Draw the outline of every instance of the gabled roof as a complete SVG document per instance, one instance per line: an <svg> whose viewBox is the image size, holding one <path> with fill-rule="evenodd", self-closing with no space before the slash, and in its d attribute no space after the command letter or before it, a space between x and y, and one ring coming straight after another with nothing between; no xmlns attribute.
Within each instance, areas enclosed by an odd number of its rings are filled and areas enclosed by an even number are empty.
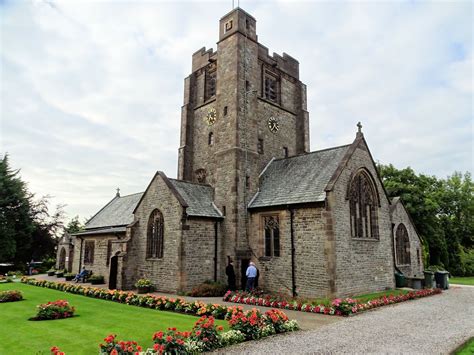
<svg viewBox="0 0 474 355"><path fill-rule="evenodd" d="M213 201L213 188L208 185L193 183L181 180L169 179L171 183L187 205L186 212L187 216L222 218L223 216L219 209L215 205Z"/></svg>
<svg viewBox="0 0 474 355"><path fill-rule="evenodd" d="M168 178L163 172L158 171L150 182L147 188L138 201L132 212L133 214L140 204L141 201L147 193L153 182L158 176L161 177L166 185L177 199L181 206L186 209L186 214L189 216L201 217L222 218L223 216L217 207L213 204L213 188L208 185L198 184L185 181Z"/></svg>
<svg viewBox="0 0 474 355"><path fill-rule="evenodd" d="M351 145L342 146L331 148L293 157L272 160L262 173L260 181L260 188L249 204L249 208L255 208L317 202L324 201L326 196L326 188L343 158Z"/></svg>
<svg viewBox="0 0 474 355"><path fill-rule="evenodd" d="M87 232L92 229L104 228L109 227L125 226L133 222L133 211L143 194L143 192L124 196L116 196L85 224L85 230L80 234Z"/></svg>

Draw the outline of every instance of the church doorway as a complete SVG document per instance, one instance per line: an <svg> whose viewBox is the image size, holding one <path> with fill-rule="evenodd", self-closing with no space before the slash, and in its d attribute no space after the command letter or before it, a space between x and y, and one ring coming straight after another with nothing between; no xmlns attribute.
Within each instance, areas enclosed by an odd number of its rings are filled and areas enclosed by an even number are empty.
<svg viewBox="0 0 474 355"><path fill-rule="evenodd" d="M247 269L249 265L250 260L248 259L241 259L241 289L244 290L245 290L247 281L246 272Z"/></svg>
<svg viewBox="0 0 474 355"><path fill-rule="evenodd" d="M109 282L109 289L116 289L117 284L117 280L118 260L118 256L113 256L110 261L110 265Z"/></svg>

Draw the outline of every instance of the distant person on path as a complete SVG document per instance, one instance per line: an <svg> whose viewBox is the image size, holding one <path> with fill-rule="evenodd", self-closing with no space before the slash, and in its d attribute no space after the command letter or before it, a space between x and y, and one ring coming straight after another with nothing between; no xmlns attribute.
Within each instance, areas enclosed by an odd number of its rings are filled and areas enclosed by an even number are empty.
<svg viewBox="0 0 474 355"><path fill-rule="evenodd" d="M257 275L257 269L254 263L252 262L250 262L248 267L246 271L247 282L246 286L246 290L248 291L252 291L254 288L255 282Z"/></svg>
<svg viewBox="0 0 474 355"><path fill-rule="evenodd" d="M72 281L78 282L79 280L88 274L88 272L85 268L85 265L84 267L83 265L82 270L80 273L76 274L75 278Z"/></svg>
<svg viewBox="0 0 474 355"><path fill-rule="evenodd" d="M228 280L228 289L232 291L234 291L236 288L236 283L235 272L232 259L229 258L229 262L227 267L226 268L226 273Z"/></svg>

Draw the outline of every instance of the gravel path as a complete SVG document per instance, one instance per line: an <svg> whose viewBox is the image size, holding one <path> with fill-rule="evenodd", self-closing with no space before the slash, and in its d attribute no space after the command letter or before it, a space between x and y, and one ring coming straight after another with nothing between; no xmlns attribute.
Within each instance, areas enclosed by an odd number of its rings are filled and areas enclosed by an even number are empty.
<svg viewBox="0 0 474 355"><path fill-rule="evenodd" d="M474 288L454 286L442 294L377 309L352 317L346 318L342 321L324 326L318 329L271 337L257 342L249 342L225 349L222 353L231 354L253 353L318 354L365 354L369 353L428 354L448 354L465 341L474 335Z"/></svg>

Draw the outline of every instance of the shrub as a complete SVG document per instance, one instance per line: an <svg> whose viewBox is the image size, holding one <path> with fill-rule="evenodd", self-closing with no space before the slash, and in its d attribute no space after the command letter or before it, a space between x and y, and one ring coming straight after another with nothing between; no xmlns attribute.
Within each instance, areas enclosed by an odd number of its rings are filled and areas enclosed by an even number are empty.
<svg viewBox="0 0 474 355"><path fill-rule="evenodd" d="M92 284L103 284L105 283L105 279L104 276L100 275L93 275L87 280Z"/></svg>
<svg viewBox="0 0 474 355"><path fill-rule="evenodd" d="M254 308L246 312L240 311L234 312L229 320L229 324L233 330L237 330L243 333L246 339L246 340L257 339L261 338L260 328L263 328L265 321L261 313L258 309Z"/></svg>
<svg viewBox="0 0 474 355"><path fill-rule="evenodd" d="M0 291L0 303L7 302L12 302L19 301L23 299L23 296L21 292L16 290L10 290L6 291Z"/></svg>
<svg viewBox="0 0 474 355"><path fill-rule="evenodd" d="M221 333L219 335L220 346L223 347L229 346L235 344L245 341L245 335L241 332L237 330L229 330L229 331Z"/></svg>
<svg viewBox="0 0 474 355"><path fill-rule="evenodd" d="M136 341L116 341L116 335L108 335L105 339L104 337L105 344L99 344L100 350L99 354L126 355L133 355L142 351L142 346L138 345Z"/></svg>
<svg viewBox="0 0 474 355"><path fill-rule="evenodd" d="M69 305L68 301L62 300L58 300L53 302L49 302L45 304L42 304L37 306L38 311L36 317L32 318L32 320L51 320L67 318L74 316L75 308Z"/></svg>
<svg viewBox="0 0 474 355"><path fill-rule="evenodd" d="M9 283L13 282L13 279L10 277L5 277L7 276L0 275L0 283Z"/></svg>
<svg viewBox="0 0 474 355"><path fill-rule="evenodd" d="M285 331L284 327L283 329L284 324L288 321L288 318L284 312L280 310L276 309L272 309L266 312L265 311L266 320L267 324L272 325L276 333L281 333Z"/></svg>
<svg viewBox="0 0 474 355"><path fill-rule="evenodd" d="M151 287L152 285L151 281L148 279L140 279L135 283L135 287Z"/></svg>
<svg viewBox="0 0 474 355"><path fill-rule="evenodd" d="M153 347L154 351L167 354L181 354L186 353L186 348L185 341L190 337L191 333L189 332L181 332L174 328L169 328L166 332L161 331L157 332L153 335L154 346Z"/></svg>
<svg viewBox="0 0 474 355"><path fill-rule="evenodd" d="M24 272L16 270L18 271L11 271L7 272L7 276L11 276L15 278L18 277L22 277Z"/></svg>
<svg viewBox="0 0 474 355"><path fill-rule="evenodd" d="M218 332L223 330L222 326L215 327L215 321L214 317L202 316L195 324L192 330L192 340L195 340L197 342L202 342L204 350L211 350L219 346L219 341Z"/></svg>
<svg viewBox="0 0 474 355"><path fill-rule="evenodd" d="M226 285L219 282L212 282L208 281L204 283L195 287L189 292L189 296L196 297L218 297L222 296L226 293L227 289Z"/></svg>
<svg viewBox="0 0 474 355"><path fill-rule="evenodd" d="M51 355L65 355L65 353L60 350L59 347L54 346L49 350L51 351Z"/></svg>
<svg viewBox="0 0 474 355"><path fill-rule="evenodd" d="M334 308L336 311L336 315L342 315L346 316L353 313L357 313L357 300L351 299L352 298L347 298L345 299L334 299L331 304Z"/></svg>

